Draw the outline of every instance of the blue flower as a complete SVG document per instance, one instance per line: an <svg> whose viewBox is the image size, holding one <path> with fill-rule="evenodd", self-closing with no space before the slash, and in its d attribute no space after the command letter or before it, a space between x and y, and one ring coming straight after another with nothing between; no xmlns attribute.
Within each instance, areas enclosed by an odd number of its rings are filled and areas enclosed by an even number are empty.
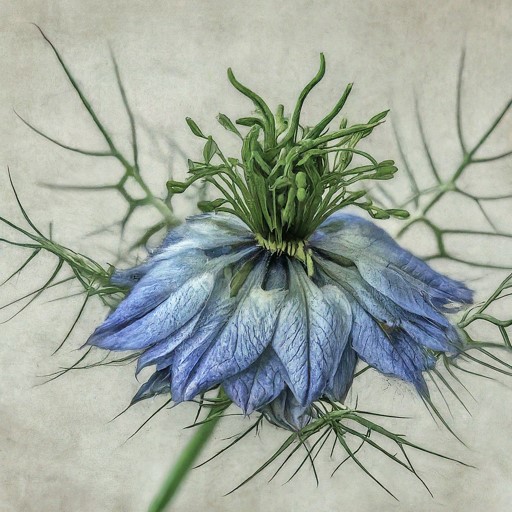
<svg viewBox="0 0 512 512"><path fill-rule="evenodd" d="M185 182L171 180L166 184L170 195L182 193L199 180L217 189L221 197L199 203L200 208L213 213L192 218L169 234L159 249L141 267L114 273L113 283L131 288L129 295L87 341L106 350L138 351L137 372L150 365L157 370L135 396L134 401L169 390L175 402L187 401L219 385L245 415L259 410L270 421L286 429L300 429L316 416L314 402L322 398L343 402L350 387L359 358L384 374L412 383L423 397L429 393L422 373L434 367L437 353L458 354L463 344L459 333L445 315L472 301L472 293L464 285L440 274L396 244L381 228L359 217L340 212L349 204L365 210L372 218L408 217L407 210L379 208L358 184L364 180L390 180L398 170L391 159L380 162L355 146L386 118L387 110L374 116L366 123L350 125L342 117L337 130L330 132L328 127L341 111L352 89L350 83L332 110L314 126L304 127L299 120L305 98L325 74L325 58L320 54L320 70L301 92L292 114L286 117L282 104L274 115L261 97L239 82L229 69L228 80L257 107L255 117L239 119L236 123L250 128L245 137L225 115L219 115L219 122L242 141L239 158L227 158L211 136L206 136L192 119L186 119L193 134L204 140L203 161L188 161L189 175ZM367 161L351 167L354 157Z"/></svg>
<svg viewBox="0 0 512 512"><path fill-rule="evenodd" d="M434 367L437 352L457 354L463 343L459 333L446 317L460 305L472 303L472 293L465 285L442 275L401 247L378 226L359 217L337 212L325 220L301 246L282 251L265 247L242 220L231 214L213 213L193 217L181 226L171 231L160 247L139 267L114 273L113 283L131 288L129 294L87 341L106 350L139 352L137 372L148 366L155 366L155 372L134 397L134 401L170 390L173 402L185 401L220 385L228 396L246 415L259 410L273 423L292 430L301 428L315 416L313 403L323 397L343 402L351 385L357 360L362 360L383 374L410 382L424 397L429 393L422 373Z"/></svg>

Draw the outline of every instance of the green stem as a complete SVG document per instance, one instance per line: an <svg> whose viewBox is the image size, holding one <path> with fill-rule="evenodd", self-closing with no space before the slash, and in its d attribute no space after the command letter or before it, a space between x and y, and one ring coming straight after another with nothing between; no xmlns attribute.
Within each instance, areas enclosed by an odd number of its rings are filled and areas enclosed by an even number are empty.
<svg viewBox="0 0 512 512"><path fill-rule="evenodd" d="M173 466L155 498L150 505L148 512L163 512L169 504L179 488L181 484L192 467L194 462L207 442L214 430L217 423L226 407L222 404L211 408L206 420L197 429L194 435L180 455L177 461Z"/></svg>

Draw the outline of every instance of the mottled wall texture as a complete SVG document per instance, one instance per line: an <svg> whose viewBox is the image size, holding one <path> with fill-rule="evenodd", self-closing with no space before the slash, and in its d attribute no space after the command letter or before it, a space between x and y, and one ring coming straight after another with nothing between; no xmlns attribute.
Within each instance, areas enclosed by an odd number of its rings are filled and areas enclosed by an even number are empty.
<svg viewBox="0 0 512 512"><path fill-rule="evenodd" d="M119 98L109 54L109 44L116 56L142 132L141 149L143 164L156 188L162 186L169 169L177 176L184 176L186 156L196 156L201 149L183 121L189 115L207 129L222 131L214 119L220 110L234 118L250 113L251 105L228 84L225 72L229 66L273 105L282 102L290 106L304 83L316 72L319 52L326 54L328 69L324 82L312 95L304 114L307 119L317 119L336 101L347 82L356 82L346 113L353 122L390 107L392 117L368 142L377 158L399 158L392 126L398 130L410 161L421 180L430 179L413 108L417 96L436 164L446 174L461 160L456 138L455 97L458 64L462 49L466 48L463 102L463 124L467 139L473 142L512 95L512 3L507 0L391 0L333 1L295 0L271 1L123 0L0 0L0 215L22 222L8 182L7 165L29 213L45 231L52 220L54 238L105 263L118 260L119 236L114 230L93 233L120 218L125 205L114 193L94 194L50 190L44 183L79 184L110 183L120 174L116 162L71 154L39 138L18 120L13 109L57 138L82 147L97 149L103 144L51 52L31 22L39 24L60 49L104 121L124 148L129 140L129 124ZM138 388L132 365L72 372L54 382L39 386L45 376L80 357L78 349L106 313L99 304L93 302L62 351L52 356L80 307L80 297L54 301L79 290L74 284L43 296L25 311L0 327L0 510L8 512L106 511L135 512L144 511L166 472L191 434L185 427L193 420L193 408L187 404L160 413L129 442L127 438L163 401L159 398L142 403L111 423ZM171 508L177 512L222 511L475 511L498 512L509 510L512 502L511 381L504 376L495 381L466 378L475 399L464 394L471 416L447 396L454 418L449 420L468 448L435 423L409 387L368 371L349 397L364 409L412 417L407 420L386 420L385 425L428 446L474 465L476 470L420 453L411 455L421 477L430 485L434 499L413 476L367 448L362 458L401 501L394 501L351 462L330 478L341 451L330 460L328 450L318 456L319 486L307 464L292 482L283 486L293 467L268 484L272 472L265 472L236 494L222 496L267 458L287 435L270 426L191 475ZM467 185L485 193L512 190L511 160L476 169L467 175ZM41 285L52 270L53 260L46 256L0 289L1 305ZM492 288L504 273L480 272L440 261L435 266L478 289L480 299ZM512 260L511 245L458 240L458 253L503 262ZM484 222L475 207L445 200L435 214L448 226L462 219L473 227ZM0 280L8 276L21 263L24 252L0 245ZM488 145L490 154L512 146L512 119L507 119ZM222 423L209 450L220 447L222 439L241 430L248 421L236 416ZM420 255L428 253L432 242L420 229L403 242ZM501 230L510 227L510 212L503 208L492 215ZM175 205L181 217L192 211L191 200L181 199ZM137 222L148 222L142 215L126 237L137 235ZM402 180L394 192L408 195ZM17 309L0 310L2 321ZM384 226L392 232L398 223L391 221Z"/></svg>

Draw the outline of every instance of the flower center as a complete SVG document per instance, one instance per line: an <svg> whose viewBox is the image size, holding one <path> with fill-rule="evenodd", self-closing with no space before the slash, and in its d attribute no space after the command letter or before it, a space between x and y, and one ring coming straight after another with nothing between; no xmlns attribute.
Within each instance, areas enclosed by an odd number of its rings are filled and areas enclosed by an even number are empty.
<svg viewBox="0 0 512 512"><path fill-rule="evenodd" d="M309 248L304 240L284 240L280 242L266 239L261 234L256 234L255 236L257 244L273 254L281 255L284 254L300 261L305 265L309 276L313 276L314 270L311 248Z"/></svg>

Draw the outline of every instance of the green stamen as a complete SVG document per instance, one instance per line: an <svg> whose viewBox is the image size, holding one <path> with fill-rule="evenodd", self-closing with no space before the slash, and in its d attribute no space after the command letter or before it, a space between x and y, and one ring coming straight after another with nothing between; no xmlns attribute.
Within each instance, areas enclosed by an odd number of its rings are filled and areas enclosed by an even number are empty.
<svg viewBox="0 0 512 512"><path fill-rule="evenodd" d="M329 113L311 129L300 124L301 110L308 95L325 74L325 59L321 54L319 71L302 91L290 118L286 117L283 105L278 105L275 115L261 97L234 78L233 71L228 70L228 77L234 87L252 101L257 110L255 116L237 119L236 124L250 128L244 136L227 116L220 114L218 118L223 127L242 139L241 158L226 158L212 137L202 131L195 122L187 117L187 123L194 134L204 140L203 161L189 161L190 178L185 183L171 182L167 185L175 193L180 193L199 180L204 180L217 189L222 197L210 202L201 202L201 210L224 212L236 215L249 226L261 246L272 252L289 255L298 259L312 272L313 266L306 244L308 238L326 218L345 206L354 205L366 210L373 218L408 217L406 210L383 209L373 203L362 184L366 180L386 180L393 177L397 169L391 160L379 162L369 154L356 148L360 141L371 134L374 128L383 122L387 111L377 114L366 123L349 125L345 117L340 119L337 131L329 131L329 125L339 114L347 100L353 85L348 85L339 100ZM351 167L354 159L364 160Z"/></svg>
<svg viewBox="0 0 512 512"><path fill-rule="evenodd" d="M313 262L311 249L308 248L306 242L302 240L277 241L265 239L262 235L256 234L255 236L257 244L274 254L281 255L287 255L300 261L305 265L308 270L308 275L312 276L314 272Z"/></svg>

